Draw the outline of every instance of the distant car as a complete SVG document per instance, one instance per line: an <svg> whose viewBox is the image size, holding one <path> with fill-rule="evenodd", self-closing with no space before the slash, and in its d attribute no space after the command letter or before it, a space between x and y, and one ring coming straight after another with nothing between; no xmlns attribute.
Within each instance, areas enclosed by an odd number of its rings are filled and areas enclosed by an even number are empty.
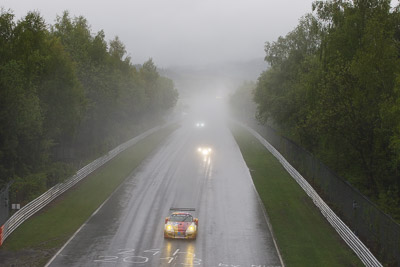
<svg viewBox="0 0 400 267"><path fill-rule="evenodd" d="M198 122L197 124L196 122L196 127L199 128L203 128L205 126L204 122Z"/></svg>
<svg viewBox="0 0 400 267"><path fill-rule="evenodd" d="M211 154L212 150L210 147L198 147L197 151L201 154L205 156L207 156Z"/></svg>
<svg viewBox="0 0 400 267"><path fill-rule="evenodd" d="M197 235L198 222L198 218L194 218L190 212L194 212L196 210L192 208L171 208L170 211L172 212L168 218L167 216L165 220L164 231L164 238L190 239L196 239Z"/></svg>

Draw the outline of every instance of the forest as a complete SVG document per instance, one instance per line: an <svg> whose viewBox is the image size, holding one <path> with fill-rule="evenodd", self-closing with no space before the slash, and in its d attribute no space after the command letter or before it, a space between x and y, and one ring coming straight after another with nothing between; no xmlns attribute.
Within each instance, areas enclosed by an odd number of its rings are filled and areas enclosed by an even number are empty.
<svg viewBox="0 0 400 267"><path fill-rule="evenodd" d="M253 98L257 105L256 117L261 122L271 125L283 134L314 154L338 174L343 177L380 207L384 211L400 223L400 61L400 18L399 7L391 8L389 0L368 0L352 1L330 0L332 1L314 1L312 13L305 15L294 30L272 42L267 42L265 46L265 61L271 66L259 76L257 83L253 86L244 86L236 95L240 96L246 88L254 94Z"/></svg>
<svg viewBox="0 0 400 267"><path fill-rule="evenodd" d="M167 113L176 104L178 97L173 81L160 75L154 62L150 59L142 65L133 65L124 45L118 37L106 42L104 30L93 34L87 20L83 17L73 17L66 11L56 19L54 25L47 24L38 12L31 12L17 21L12 11L1 9L0 14L0 188L12 180L11 198L21 204L26 203L59 182L73 174L79 167L155 124L160 122L163 114Z"/></svg>

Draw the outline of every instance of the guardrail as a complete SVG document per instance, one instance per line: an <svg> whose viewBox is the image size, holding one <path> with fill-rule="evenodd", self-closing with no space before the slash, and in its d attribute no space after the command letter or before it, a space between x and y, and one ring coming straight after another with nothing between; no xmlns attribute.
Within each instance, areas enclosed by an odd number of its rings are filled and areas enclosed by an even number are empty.
<svg viewBox="0 0 400 267"><path fill-rule="evenodd" d="M54 186L37 198L27 204L9 218L0 228L0 247L8 236L25 221L53 200L72 187L77 183L86 177L94 171L112 159L120 153L144 138L157 131L169 125L168 123L164 125L155 127L141 134L118 146L103 156L95 160L84 167L77 171L77 173L65 181Z"/></svg>
<svg viewBox="0 0 400 267"><path fill-rule="evenodd" d="M236 122L240 125L245 128L259 140L279 161L282 165L302 188L313 201L314 203L320 210L323 215L346 243L355 253L366 266L377 266L381 267L382 265L370 251L348 227L330 208L320 197L318 194L296 169L292 167L290 163L267 141L253 129L239 122Z"/></svg>

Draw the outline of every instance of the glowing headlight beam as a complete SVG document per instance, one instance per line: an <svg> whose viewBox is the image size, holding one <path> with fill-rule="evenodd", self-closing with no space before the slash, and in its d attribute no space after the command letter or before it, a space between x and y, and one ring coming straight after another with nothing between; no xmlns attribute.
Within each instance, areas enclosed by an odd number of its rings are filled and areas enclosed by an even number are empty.
<svg viewBox="0 0 400 267"><path fill-rule="evenodd" d="M212 149L210 148L206 148L200 147L196 150L202 154L206 156L210 154L212 151Z"/></svg>

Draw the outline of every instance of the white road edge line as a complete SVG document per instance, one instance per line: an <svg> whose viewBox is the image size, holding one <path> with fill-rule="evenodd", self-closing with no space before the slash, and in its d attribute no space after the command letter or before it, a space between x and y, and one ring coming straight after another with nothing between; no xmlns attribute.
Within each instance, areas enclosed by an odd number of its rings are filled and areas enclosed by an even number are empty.
<svg viewBox="0 0 400 267"><path fill-rule="evenodd" d="M97 214L97 213L103 206L111 197L114 194L112 193L96 210L80 227L70 238L60 249L50 260L44 267L46 267L50 266L50 265L61 252L70 242L81 230L93 216ZM122 184L125 182L121 183Z"/></svg>
<svg viewBox="0 0 400 267"><path fill-rule="evenodd" d="M242 154L240 153L241 157L248 170L248 173L250 177L251 183L253 187L253 191L254 190L257 197L258 202L263 212L264 217L268 227L271 234L272 239L279 258L281 265L281 267L285 267L285 265L278 246L273 232L272 226L270 222L264 205L262 201L254 184L254 182L252 178L250 170L247 165L244 159ZM235 141L240 152L240 148L235 139L234 138Z"/></svg>
<svg viewBox="0 0 400 267"><path fill-rule="evenodd" d="M266 221L271 234L274 245L277 251L278 256L282 267L285 267L278 245L277 245L275 237L273 231L272 226L270 222L264 205L258 193L254 184L253 180L251 179L253 187L254 191L255 190L258 201L261 207ZM250 176L251 174L249 170Z"/></svg>
<svg viewBox="0 0 400 267"><path fill-rule="evenodd" d="M313 201L315 205L339 235L345 243L349 246L365 266L377 266L382 267L382 265L369 250L348 227L330 208L320 197L319 195L309 184L296 169L292 167L290 163L263 137L256 131L240 122L235 122L240 125L249 131L255 138L259 140L264 147L275 157L291 176L299 185L304 191ZM336 226L335 220L341 224L348 235L343 234L341 229L338 228L341 228ZM328 215L328 211L332 213L332 218ZM357 242L357 245L352 245L351 242ZM310 192L306 189L308 188L312 191ZM322 208L326 206L326 210Z"/></svg>
<svg viewBox="0 0 400 267"><path fill-rule="evenodd" d="M44 267L48 267L55 259L61 252L70 242L81 230L93 216L97 214L98 212L109 199L117 192L119 188L127 182L131 176L133 172L135 172L140 165L139 165L129 174L127 178L121 182L121 183L110 195L94 212L81 226L71 237L60 249L49 261ZM164 127L159 127L162 128Z"/></svg>

